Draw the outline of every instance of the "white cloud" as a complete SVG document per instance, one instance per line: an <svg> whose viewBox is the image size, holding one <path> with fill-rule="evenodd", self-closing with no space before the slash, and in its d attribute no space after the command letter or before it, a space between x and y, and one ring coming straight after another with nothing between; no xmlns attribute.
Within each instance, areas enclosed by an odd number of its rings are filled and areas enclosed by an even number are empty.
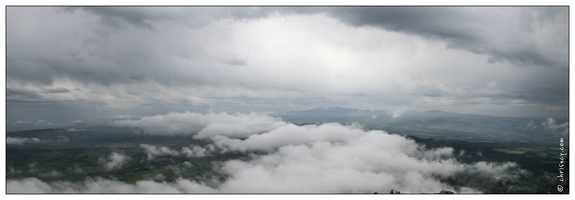
<svg viewBox="0 0 575 200"><path fill-rule="evenodd" d="M344 131L339 130L342 126L338 124L326 124L319 126L314 125L306 126L298 126L293 124L289 124L262 134L254 134L244 140L241 140L227 137L224 135L218 135L210 138L217 147L236 151L257 150L265 151L269 152L281 147L288 145L303 145L318 141L333 142L344 142L352 139L364 133L362 130L357 129L353 129L349 127L344 127L343 126Z"/></svg>
<svg viewBox="0 0 575 200"><path fill-rule="evenodd" d="M494 163L480 162L469 164L462 163L457 160L452 147L429 149L401 136L377 130L367 131L356 125L346 126L334 123L318 125L299 126L285 123L278 119L255 113L230 115L226 114L211 114L204 115L186 112L142 118L138 120L121 121L115 124L126 124L146 130L151 134L161 134L162 128L177 127L178 131L167 130L171 132L197 133L191 137L212 142L207 146L211 153L238 152L248 153L257 152L265 154L251 154L250 159L226 161L215 170L228 176L226 180L212 184L215 191L222 192L250 192L254 193L269 192L279 193L288 192L322 192L333 193L348 192L361 193L384 192L392 189L410 193L422 193L437 192L444 189L460 192L480 193L484 188L461 187L457 189L442 181L457 176L475 173L495 181L511 179L514 173L522 172L515 163ZM183 148L181 152L167 148L142 144L150 156L159 155L173 155L184 154L195 149ZM161 125L152 131L148 126L150 124ZM214 124L226 124L227 129L219 128ZM235 131L243 134L230 134ZM222 117L218 119L214 115Z"/></svg>
<svg viewBox="0 0 575 200"><path fill-rule="evenodd" d="M188 157L204 157L210 154L209 153L206 149L197 146L193 146L191 149L187 147L183 147L181 151L181 153L187 156ZM184 164L187 166L185 162Z"/></svg>
<svg viewBox="0 0 575 200"><path fill-rule="evenodd" d="M550 117L549 117L545 120L540 122L540 126L536 125L534 121L530 120L527 124L526 129L530 130L534 130L540 127L549 132L555 134L567 135L569 132L569 122L566 122L562 124L557 124L556 120Z"/></svg>
<svg viewBox="0 0 575 200"><path fill-rule="evenodd" d="M57 136L55 141L58 142L63 143L70 142L70 139L68 137L64 136Z"/></svg>
<svg viewBox="0 0 575 200"><path fill-rule="evenodd" d="M182 163L184 164L183 165L186 167L191 167L194 165L188 161L186 161Z"/></svg>
<svg viewBox="0 0 575 200"><path fill-rule="evenodd" d="M138 120L119 120L112 123L117 126L142 128L146 133L156 135L196 135L195 138L200 139L207 138L213 135L224 135L235 138L243 138L254 132L262 132L271 130L285 124L278 119L264 114L256 113L243 114L239 113L234 114L220 113L212 113L204 114L189 112L183 113L172 113L148 117L144 117Z"/></svg>
<svg viewBox="0 0 575 200"><path fill-rule="evenodd" d="M68 168L68 171L70 171L75 174L83 174L84 172L84 170L83 170L79 167L77 165L72 168Z"/></svg>
<svg viewBox="0 0 575 200"><path fill-rule="evenodd" d="M22 170L16 170L12 167L9 167L7 171L7 174L20 174L24 171Z"/></svg>
<svg viewBox="0 0 575 200"><path fill-rule="evenodd" d="M166 147L159 147L154 145L146 144L140 144L140 147L143 148L147 155L147 159L151 161L154 157L161 156L173 156L184 155L188 157L203 157L209 154L207 150L203 148L197 146L193 146L191 149L187 147L182 147L181 151L179 152L170 148Z"/></svg>
<svg viewBox="0 0 575 200"><path fill-rule="evenodd" d="M54 178L61 177L63 174L62 173L58 171L53 169L52 171L51 169L51 171L39 174L40 177L45 177Z"/></svg>
<svg viewBox="0 0 575 200"><path fill-rule="evenodd" d="M537 124L536 126L533 120L530 120L527 125L526 129L531 130L533 130L538 127Z"/></svg>
<svg viewBox="0 0 575 200"><path fill-rule="evenodd" d="M562 124L557 124L556 120L552 118L547 118L546 121L541 122L541 125L547 129L552 131L554 133L559 133L565 135L567 135L569 130L569 122L566 122Z"/></svg>
<svg viewBox="0 0 575 200"><path fill-rule="evenodd" d="M197 183L186 179L179 179L172 183L148 181L138 181L134 184L129 184L119 181L100 178L87 178L85 181L77 183L64 181L58 181L50 183L44 182L36 178L24 178L26 179L12 180L7 180L6 187L7 193L193 193L213 193L215 190L202 184Z"/></svg>
<svg viewBox="0 0 575 200"><path fill-rule="evenodd" d="M156 181L163 181L167 178L162 174L158 174L152 178Z"/></svg>
<svg viewBox="0 0 575 200"><path fill-rule="evenodd" d="M70 141L70 139L64 136L60 135L53 139L45 139L33 138L7 137L6 140L6 144L9 145L22 145L27 144L46 143L53 143L51 142L60 143L65 143Z"/></svg>
<svg viewBox="0 0 575 200"><path fill-rule="evenodd" d="M392 112L392 117L395 118L400 118L406 110L404 109L406 108L401 108L403 109L398 109Z"/></svg>
<svg viewBox="0 0 575 200"><path fill-rule="evenodd" d="M116 119L125 119L134 118L138 116L126 115L116 115L111 118Z"/></svg>
<svg viewBox="0 0 575 200"><path fill-rule="evenodd" d="M147 154L147 159L150 160L154 158L156 156L163 156L167 155L172 156L176 156L180 153L167 147L159 147L159 148L153 145L147 144L140 144L140 147L144 149L144 150Z"/></svg>
<svg viewBox="0 0 575 200"><path fill-rule="evenodd" d="M7 137L6 140L6 144L9 145L22 145L26 143L39 143L42 141L38 138L23 138L17 137L13 138L11 137Z"/></svg>
<svg viewBox="0 0 575 200"><path fill-rule="evenodd" d="M272 192L276 193L289 192L302 193L312 192L337 193L341 192L366 193L388 191L392 189L408 193L433 192L443 189L454 190L454 188L442 182L440 178L448 178L471 170L478 171L476 165L466 165L455 160L452 148L426 149L413 141L397 135L391 135L381 131L365 131L336 124L325 124L320 126L308 126L304 127L290 126L259 135L254 135L243 141L236 141L228 143L219 143L229 149L241 151L252 150L263 150L270 153L260 156L254 156L251 160L243 161L236 160L225 162L221 170L231 177L219 186L220 190L230 192ZM494 171L502 172L487 165L479 165L483 173ZM466 192L481 192L477 189L464 188ZM461 188L456 192L465 192ZM513 167L506 165L505 169Z"/></svg>
<svg viewBox="0 0 575 200"><path fill-rule="evenodd" d="M105 169L109 171L112 170L118 169L125 165L129 161L129 157L120 152L113 151L107 158L101 157L98 159L99 163L102 164Z"/></svg>

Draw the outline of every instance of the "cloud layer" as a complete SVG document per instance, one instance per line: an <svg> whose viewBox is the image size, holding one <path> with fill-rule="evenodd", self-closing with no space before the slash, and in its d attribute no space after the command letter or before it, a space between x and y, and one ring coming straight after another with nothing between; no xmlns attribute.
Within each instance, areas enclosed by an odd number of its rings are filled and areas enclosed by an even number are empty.
<svg viewBox="0 0 575 200"><path fill-rule="evenodd" d="M538 124L532 120L528 122L526 129L530 130L534 130L540 128L544 129L548 132L552 134L568 135L569 131L569 122L565 122L561 124L557 124L557 121L553 118L548 117L545 121L542 121Z"/></svg>
<svg viewBox="0 0 575 200"><path fill-rule="evenodd" d="M10 137L7 137L6 140L6 144L9 145L22 145L26 143L39 143L42 141L38 138L22 138L18 137L14 138Z"/></svg>
<svg viewBox="0 0 575 200"><path fill-rule="evenodd" d="M436 192L444 188L461 192L483 192L485 188L473 186L458 188L446 184L445 180L464 174L477 174L487 181L501 181L522 173L514 163L460 163L451 148L429 149L403 137L380 131L366 131L355 125L330 124L297 126L259 112L297 110L329 106L392 110L395 119L408 110L439 110L504 116L553 117L541 123L529 122L527 129L543 128L553 133L568 134L568 122L559 123L554 119L567 118L569 109L568 7L238 7L78 7L70 8L48 7L8 7L6 17L6 93L7 125L15 127L50 127L55 123L101 118L117 120L112 125L140 129L147 135L183 135L208 142L206 146L192 146L175 149L147 144L139 145L150 159L159 156L177 156L200 157L229 152L249 154L249 159L225 161L215 168L227 179L207 183L183 178L171 183L141 180L133 184L99 178L89 178L80 183L62 182L45 182L32 178L8 181L8 191L74 192L367 192L398 190L405 192ZM120 152L101 158L101 165L108 170L120 169L130 158ZM9 138L6 144L17 145L44 142L39 138ZM234 113L247 111L258 111L247 114ZM57 138L66 143L69 138ZM131 116L150 116L137 119ZM211 110L206 114L196 113Z"/></svg>
<svg viewBox="0 0 575 200"><path fill-rule="evenodd" d="M22 145L29 144L48 143L65 143L70 141L69 137L64 136L60 135L52 139L29 138L23 137L6 137L6 144L9 145Z"/></svg>
<svg viewBox="0 0 575 200"><path fill-rule="evenodd" d="M207 155L207 150L203 148L196 146L191 147L193 148L183 147L179 152L175 150L171 149L167 147L158 147L153 145L147 144L140 144L140 146L144 151L147 155L147 159L150 160L158 156L173 156L184 155L188 157L203 157Z"/></svg>
<svg viewBox="0 0 575 200"><path fill-rule="evenodd" d="M100 178L88 178L84 181L80 183L76 183L61 181L50 183L43 182L36 178L27 178L20 180L7 180L7 190L10 193L182 193L186 192L203 193L215 192L210 188L185 179L178 180L174 183L159 183L152 181L139 181L135 184L129 184L119 181Z"/></svg>
<svg viewBox="0 0 575 200"><path fill-rule="evenodd" d="M103 165L104 169L108 171L119 169L126 164L130 159L129 157L120 152L113 151L107 158L101 157L98 159L99 163Z"/></svg>
<svg viewBox="0 0 575 200"><path fill-rule="evenodd" d="M216 154L230 152L238 152L250 155L246 159L226 161L214 166L214 172L226 178L222 180L211 178L193 181L182 177L174 182L155 182L141 179L135 185L100 178L88 179L77 185L67 182L56 182L48 183L32 178L17 180L9 180L7 186L9 192L18 192L24 187L35 187L30 191L47 192L103 192L107 193L126 192L204 192L243 193L363 193L386 192L392 189L408 193L432 193L445 189L463 193L473 193L490 192L483 186L471 183L455 186L447 184L446 180L466 176L471 176L487 182L507 181L527 173L514 163L492 163L480 161L468 164L459 161L452 148L446 147L430 149L402 136L390 134L383 131L366 131L355 125L328 124L299 126L283 122L279 119L256 113L247 115L219 113L201 114L187 112L148 117L137 120L120 120L115 124L142 128L149 134L174 134L174 129L162 129L162 127L178 127L186 123L203 122L202 126L191 125L189 130L183 129L175 132L186 132L192 137L200 136L206 129L210 130L209 137L198 137L209 142L206 148L201 148L203 153ZM189 148L184 148L180 151L147 144L140 144L150 160L155 156L174 156L185 155ZM110 170L119 166L128 158L114 151L104 165ZM222 123L222 119L232 119L225 122L233 129L220 131L212 129L210 125ZM230 132L237 130L257 130L238 137ZM146 130L147 124L161 124L162 126ZM270 124L283 124L270 129Z"/></svg>
<svg viewBox="0 0 575 200"><path fill-rule="evenodd" d="M261 113L251 113L247 114L237 113L232 115L225 113L215 113L211 112L207 114L196 113L192 112L187 112L183 113L172 113L147 117L144 117L138 120L122 120L114 121L113 124L117 126L140 128L148 134L159 135L195 135L194 138L201 139L207 138L213 135L224 135L233 138L244 138L255 132L262 132L271 130L286 124L277 119Z"/></svg>
<svg viewBox="0 0 575 200"><path fill-rule="evenodd" d="M80 8L34 7L7 7L7 111L9 121L33 121L53 116L50 111L62 113L59 118L82 119L88 116L109 117L124 115L143 116L175 111L202 111L210 110L231 112L300 110L328 106L352 107L363 109L383 109L442 110L494 115L566 117L568 112L568 40L567 7L280 7L164 7L160 8L132 7L94 7Z"/></svg>

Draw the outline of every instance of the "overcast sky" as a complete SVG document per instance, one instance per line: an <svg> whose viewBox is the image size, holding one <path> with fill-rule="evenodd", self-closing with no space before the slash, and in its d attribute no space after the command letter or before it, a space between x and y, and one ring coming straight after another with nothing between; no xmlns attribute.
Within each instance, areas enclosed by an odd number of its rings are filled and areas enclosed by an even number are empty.
<svg viewBox="0 0 575 200"><path fill-rule="evenodd" d="M183 7L39 7L7 7L7 60L6 79L7 122L40 120L67 121L125 116L145 116L184 111L274 112L336 106L363 109L408 110L435 110L504 116L568 117L569 68L568 61L568 7Z"/></svg>

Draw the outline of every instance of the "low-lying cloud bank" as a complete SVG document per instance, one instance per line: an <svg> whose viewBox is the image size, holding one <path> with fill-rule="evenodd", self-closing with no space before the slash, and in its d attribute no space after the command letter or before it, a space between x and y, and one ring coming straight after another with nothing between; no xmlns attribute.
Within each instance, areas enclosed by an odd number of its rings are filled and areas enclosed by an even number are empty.
<svg viewBox="0 0 575 200"><path fill-rule="evenodd" d="M129 157L120 152L113 151L107 158L101 157L99 159L99 163L103 165L104 168L108 171L115 170L113 169L118 169L125 165L129 161Z"/></svg>
<svg viewBox="0 0 575 200"><path fill-rule="evenodd" d="M82 182L78 183L74 183L66 181L59 181L48 183L42 181L36 178L27 178L19 180L7 180L7 189L8 193L177 193L194 192L207 193L216 192L213 189L186 179L180 179L173 183L160 183L149 180L139 181L134 184L129 184L119 181L100 178L88 178Z"/></svg>
<svg viewBox="0 0 575 200"><path fill-rule="evenodd" d="M183 147L182 147L181 151L178 152L178 151L171 149L167 147L158 147L153 145L147 144L140 144L140 147L146 152L148 161L149 160L151 160L158 156L173 156L184 155L187 157L203 157L207 155L206 153L207 151L206 149L196 146L191 147L193 148Z"/></svg>
<svg viewBox="0 0 575 200"><path fill-rule="evenodd" d="M42 141L38 138L22 138L18 137L14 138L10 137L7 137L6 140L6 144L9 145L22 145L26 143L39 143Z"/></svg>
<svg viewBox="0 0 575 200"><path fill-rule="evenodd" d="M18 137L7 137L6 140L6 144L9 145L22 145L29 144L48 143L65 143L70 141L68 137L62 136L58 136L52 139L29 138L23 137L24 138Z"/></svg>
<svg viewBox="0 0 575 200"><path fill-rule="evenodd" d="M540 126L538 125L532 120L528 122L527 127L528 130L534 130L539 128L540 127L543 129L547 130L549 133L563 135L568 135L569 131L569 122L565 122L561 124L557 124L557 121L554 119L549 117L544 121L540 121Z"/></svg>
<svg viewBox="0 0 575 200"><path fill-rule="evenodd" d="M203 192L244 193L368 193L398 190L404 193L432 193L445 189L463 193L474 193L489 192L482 188L477 188L472 185L449 185L447 180L469 175L491 182L508 180L525 173L514 163L498 163L478 162L470 164L459 162L454 154L454 150L448 147L430 149L402 136L389 134L383 131L366 131L355 125L347 126L333 123L318 125L299 126L287 123L280 119L257 113L243 114L212 113L202 114L185 112L148 117L137 120L126 120L116 121L114 125L139 128L149 134L160 135L184 134L210 142L201 152L208 155L230 152L247 153L249 159L231 160L215 165L215 173L223 175L226 179L209 178L198 181L183 177L174 182L156 182L149 180L142 180L132 184L99 178L89 178L78 184L63 181L47 183L34 178L7 181L7 189L8 193L31 192L43 192L133 193L148 192L153 193L176 192L199 193ZM150 158L160 155L165 156L175 156L185 154L186 150L178 151L165 147L158 147L147 144L140 144Z"/></svg>
<svg viewBox="0 0 575 200"><path fill-rule="evenodd" d="M233 138L244 138L252 134L268 131L287 124L278 119L261 113L237 114L232 115L225 113L212 113L204 114L189 112L183 113L171 113L163 115L144 117L139 120L123 120L115 121L113 124L118 126L139 128L152 135L194 135L198 138L204 138L215 135L221 135Z"/></svg>

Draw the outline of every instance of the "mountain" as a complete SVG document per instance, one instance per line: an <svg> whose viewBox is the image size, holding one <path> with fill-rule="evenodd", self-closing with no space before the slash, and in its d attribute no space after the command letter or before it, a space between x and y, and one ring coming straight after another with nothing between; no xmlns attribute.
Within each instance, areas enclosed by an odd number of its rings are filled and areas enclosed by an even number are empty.
<svg viewBox="0 0 575 200"><path fill-rule="evenodd" d="M291 111L278 114L276 115L289 122L297 124L309 124L338 123L346 125L354 123L360 123L365 129L372 130L383 130L393 134L408 135L421 137L457 140L502 141L516 141L557 142L549 135L555 135L560 134L559 131L547 128L542 125L529 127L529 124L539 124L543 123L548 119L542 118L510 117L502 117L485 115L456 113L437 110L422 111L405 111L399 116L385 110L366 110L336 107L325 107L299 111ZM569 119L558 119L562 124Z"/></svg>
<svg viewBox="0 0 575 200"><path fill-rule="evenodd" d="M348 108L334 107L326 107L322 108L317 108L308 110L298 111L291 111L282 113L277 115L286 121L298 124L305 123L312 123L319 124L333 122L344 124L349 124L354 122L363 121L369 121L372 119L376 119L380 117L385 118L391 118L390 112L383 110L364 110Z"/></svg>

